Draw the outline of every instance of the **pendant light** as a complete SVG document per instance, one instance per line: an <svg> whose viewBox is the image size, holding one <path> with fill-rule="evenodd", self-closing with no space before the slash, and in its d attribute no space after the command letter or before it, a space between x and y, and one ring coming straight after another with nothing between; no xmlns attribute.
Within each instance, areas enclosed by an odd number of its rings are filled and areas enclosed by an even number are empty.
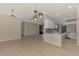
<svg viewBox="0 0 79 59"><path fill-rule="evenodd" d="M10 16L14 18L15 18L14 11L14 9L11 10L11 15Z"/></svg>

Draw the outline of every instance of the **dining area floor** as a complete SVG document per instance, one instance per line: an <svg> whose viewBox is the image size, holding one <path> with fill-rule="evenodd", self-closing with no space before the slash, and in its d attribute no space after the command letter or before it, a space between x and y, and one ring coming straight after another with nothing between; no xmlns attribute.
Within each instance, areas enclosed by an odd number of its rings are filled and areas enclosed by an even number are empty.
<svg viewBox="0 0 79 59"><path fill-rule="evenodd" d="M79 56L79 48L73 49L68 49L61 47L61 48L51 44L47 43L42 40L41 40L37 37L31 36L33 37L27 38L26 36L21 39L15 40L14 40L3 42L0 43L0 56Z"/></svg>

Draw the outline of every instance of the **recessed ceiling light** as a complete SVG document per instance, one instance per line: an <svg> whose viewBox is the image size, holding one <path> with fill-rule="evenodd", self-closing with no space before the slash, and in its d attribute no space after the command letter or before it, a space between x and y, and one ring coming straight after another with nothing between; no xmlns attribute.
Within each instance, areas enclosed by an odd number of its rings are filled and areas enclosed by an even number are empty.
<svg viewBox="0 0 79 59"><path fill-rule="evenodd" d="M56 13L56 15L61 15L58 13Z"/></svg>
<svg viewBox="0 0 79 59"><path fill-rule="evenodd" d="M72 8L72 6L68 6L68 8Z"/></svg>

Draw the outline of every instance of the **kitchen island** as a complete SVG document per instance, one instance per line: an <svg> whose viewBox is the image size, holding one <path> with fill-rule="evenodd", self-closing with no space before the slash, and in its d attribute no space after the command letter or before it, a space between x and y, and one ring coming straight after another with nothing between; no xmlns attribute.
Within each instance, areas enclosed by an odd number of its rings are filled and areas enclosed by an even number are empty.
<svg viewBox="0 0 79 59"><path fill-rule="evenodd" d="M45 33L43 39L44 37L44 42L47 42L51 44L55 45L59 47L62 47L62 40L64 36L62 33Z"/></svg>

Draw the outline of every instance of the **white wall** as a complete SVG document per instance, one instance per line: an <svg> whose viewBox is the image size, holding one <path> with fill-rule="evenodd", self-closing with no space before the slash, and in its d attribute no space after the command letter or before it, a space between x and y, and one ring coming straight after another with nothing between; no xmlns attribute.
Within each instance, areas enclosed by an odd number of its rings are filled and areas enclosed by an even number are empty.
<svg viewBox="0 0 79 59"><path fill-rule="evenodd" d="M39 28L38 24L37 24L30 22L24 22L24 36L33 35L35 35L39 33Z"/></svg>
<svg viewBox="0 0 79 59"><path fill-rule="evenodd" d="M21 37L21 23L19 18L11 18L10 15L4 14L0 14L0 43L2 41L6 41L16 39L20 39Z"/></svg>

